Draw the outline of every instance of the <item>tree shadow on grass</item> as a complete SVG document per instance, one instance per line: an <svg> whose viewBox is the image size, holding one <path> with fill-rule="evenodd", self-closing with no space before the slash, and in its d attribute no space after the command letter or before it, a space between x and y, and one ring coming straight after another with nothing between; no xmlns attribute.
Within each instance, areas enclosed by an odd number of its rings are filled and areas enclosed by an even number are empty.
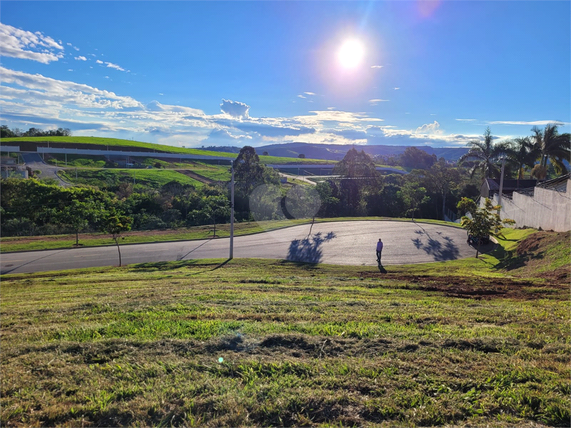
<svg viewBox="0 0 571 428"><path fill-rule="evenodd" d="M319 232L300 240L298 239L291 241L288 251L287 260L300 263L305 263L316 264L321 262L322 258L322 244L335 238L336 236L334 232L330 232L324 236Z"/></svg>

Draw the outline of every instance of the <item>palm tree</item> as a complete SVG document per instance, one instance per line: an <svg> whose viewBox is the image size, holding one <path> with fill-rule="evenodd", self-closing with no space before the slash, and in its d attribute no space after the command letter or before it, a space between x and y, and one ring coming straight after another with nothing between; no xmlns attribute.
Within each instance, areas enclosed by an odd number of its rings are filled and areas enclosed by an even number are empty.
<svg viewBox="0 0 571 428"><path fill-rule="evenodd" d="M556 124L548 124L543 131L536 127L531 128L534 134L532 138L534 146L539 153L540 163L534 167L532 174L539 179L545 179L547 172L547 167L548 161L553 165L557 174L564 174L568 172L567 168L564 162L565 160L568 164L571 160L571 139L569 133L559 134Z"/></svg>
<svg viewBox="0 0 571 428"><path fill-rule="evenodd" d="M535 161L539 156L539 151L528 136L523 138L517 138L509 142L506 148L507 161L515 168L517 172L518 188L519 186L519 180L524 178L524 169L526 166L530 168L534 166Z"/></svg>
<svg viewBox="0 0 571 428"><path fill-rule="evenodd" d="M469 161L475 161L470 171L470 177L473 177L476 171L480 170L484 176L484 178L490 178L490 175L500 175L496 163L499 157L506 149L504 144L494 144L489 126L484 133L484 141L471 141L467 144L471 149L459 159L459 164Z"/></svg>

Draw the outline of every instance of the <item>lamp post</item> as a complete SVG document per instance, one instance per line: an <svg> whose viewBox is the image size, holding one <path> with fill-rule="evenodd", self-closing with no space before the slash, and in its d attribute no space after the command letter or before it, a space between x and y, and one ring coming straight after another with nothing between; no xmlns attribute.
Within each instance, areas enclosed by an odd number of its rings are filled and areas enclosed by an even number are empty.
<svg viewBox="0 0 571 428"><path fill-rule="evenodd" d="M230 240L229 259L233 259L233 249L234 227L234 162L232 159L231 164L231 210L230 217L231 215L230 232Z"/></svg>
<svg viewBox="0 0 571 428"><path fill-rule="evenodd" d="M502 196L503 192L504 175L505 165L505 156L502 156L501 160L502 162L501 167L500 182L499 189L498 202L498 206L500 206L500 208L498 211L498 215L502 214L501 213Z"/></svg>

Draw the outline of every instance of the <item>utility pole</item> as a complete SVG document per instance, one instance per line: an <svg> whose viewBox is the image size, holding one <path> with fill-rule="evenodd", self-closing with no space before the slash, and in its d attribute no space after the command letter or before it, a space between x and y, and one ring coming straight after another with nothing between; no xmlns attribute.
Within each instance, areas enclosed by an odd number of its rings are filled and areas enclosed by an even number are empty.
<svg viewBox="0 0 571 428"><path fill-rule="evenodd" d="M231 214L230 233L230 240L229 259L233 259L233 249L234 227L234 162L232 159L231 164L231 211L230 216Z"/></svg>
<svg viewBox="0 0 571 428"><path fill-rule="evenodd" d="M502 202L503 185L504 179L505 159L505 155L502 159L501 171L500 180L499 190L498 201L498 205L501 206ZM498 215L500 215L501 211L501 207L498 211Z"/></svg>

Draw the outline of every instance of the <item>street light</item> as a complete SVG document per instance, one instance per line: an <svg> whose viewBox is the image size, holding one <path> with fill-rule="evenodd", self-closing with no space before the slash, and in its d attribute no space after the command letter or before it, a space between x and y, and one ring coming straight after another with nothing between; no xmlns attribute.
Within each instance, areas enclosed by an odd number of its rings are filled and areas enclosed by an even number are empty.
<svg viewBox="0 0 571 428"><path fill-rule="evenodd" d="M230 240L229 259L233 259L233 249L234 227L234 162L232 159L231 164L231 213L230 236Z"/></svg>
<svg viewBox="0 0 571 428"><path fill-rule="evenodd" d="M502 198L503 190L504 177L505 163L506 157L502 155L501 159L502 163L501 166L500 183L499 188L498 205L500 208L498 211L498 215L500 215L501 211Z"/></svg>

